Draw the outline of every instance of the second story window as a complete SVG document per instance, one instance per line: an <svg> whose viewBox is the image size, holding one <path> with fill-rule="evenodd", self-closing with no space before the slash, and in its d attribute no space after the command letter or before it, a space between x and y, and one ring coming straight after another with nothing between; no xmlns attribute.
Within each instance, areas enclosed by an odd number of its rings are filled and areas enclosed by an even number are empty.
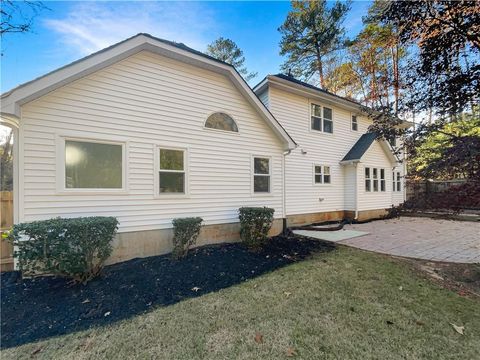
<svg viewBox="0 0 480 360"><path fill-rule="evenodd" d="M333 112L331 108L325 107L311 103L311 129L314 130L323 132L328 133L333 133Z"/></svg>
<svg viewBox="0 0 480 360"><path fill-rule="evenodd" d="M352 115L351 120L351 130L356 131L358 131L358 122L357 117L356 115Z"/></svg>

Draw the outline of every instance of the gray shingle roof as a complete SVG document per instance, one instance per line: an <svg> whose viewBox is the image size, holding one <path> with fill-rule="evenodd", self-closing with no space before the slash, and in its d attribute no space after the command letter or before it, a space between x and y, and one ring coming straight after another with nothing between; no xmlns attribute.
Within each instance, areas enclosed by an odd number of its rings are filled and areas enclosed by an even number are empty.
<svg viewBox="0 0 480 360"><path fill-rule="evenodd" d="M287 75L280 73L273 75L274 76L303 86L329 95L346 101L351 102L351 103L361 107L365 106L356 101L352 99L346 97L340 96L331 92L310 84L297 79L292 76Z"/></svg>
<svg viewBox="0 0 480 360"><path fill-rule="evenodd" d="M377 136L375 133L366 133L361 136L350 150L341 161L349 161L360 160L365 153L375 140Z"/></svg>

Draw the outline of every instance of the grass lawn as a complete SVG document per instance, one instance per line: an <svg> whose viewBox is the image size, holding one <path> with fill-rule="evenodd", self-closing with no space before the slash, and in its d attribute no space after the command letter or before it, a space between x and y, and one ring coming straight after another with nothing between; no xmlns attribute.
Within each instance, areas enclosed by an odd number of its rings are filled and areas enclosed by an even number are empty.
<svg viewBox="0 0 480 360"><path fill-rule="evenodd" d="M232 287L165 307L105 327L84 331L4 350L1 354L2 360L27 358L44 359L115 359L119 358L160 359L280 359L284 358L319 359L480 359L480 300L473 298L462 297L421 277L406 264L384 256L341 247L335 251L315 255L308 260L296 263ZM454 331L451 323L465 327L464 336Z"/></svg>

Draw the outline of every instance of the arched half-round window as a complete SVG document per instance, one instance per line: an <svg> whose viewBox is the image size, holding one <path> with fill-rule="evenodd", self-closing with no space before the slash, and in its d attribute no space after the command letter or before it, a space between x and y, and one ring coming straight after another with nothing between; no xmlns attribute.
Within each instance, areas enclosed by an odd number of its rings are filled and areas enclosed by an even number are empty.
<svg viewBox="0 0 480 360"><path fill-rule="evenodd" d="M215 129L227 131L238 132L238 128L233 118L226 114L221 112L216 112L218 113L214 113L208 117L205 123L205 127Z"/></svg>

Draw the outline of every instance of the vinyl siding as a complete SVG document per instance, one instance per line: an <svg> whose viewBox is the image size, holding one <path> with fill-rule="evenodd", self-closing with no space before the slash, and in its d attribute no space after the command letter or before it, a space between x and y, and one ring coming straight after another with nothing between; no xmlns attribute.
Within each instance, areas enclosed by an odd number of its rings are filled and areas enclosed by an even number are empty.
<svg viewBox="0 0 480 360"><path fill-rule="evenodd" d="M359 211L368 210L382 209L391 207L393 202L392 197L392 165L381 146L378 142L374 142L367 151L362 159L362 162L358 164L357 170L358 182L358 203ZM365 167L378 168L379 190L378 192L367 192L365 188ZM380 192L380 170L381 168L385 169L386 183L386 192ZM372 184L372 191L373 189L373 182Z"/></svg>
<svg viewBox="0 0 480 360"><path fill-rule="evenodd" d="M351 112L340 107L327 104L298 95L270 86L268 91L269 97L269 109L292 137L298 143L299 147L286 157L286 209L287 215L355 209L355 178L363 168L356 172L353 166L340 165L340 162L362 134L366 133L371 122L368 118L358 116L358 131L351 131ZM333 134L327 134L310 129L310 106L311 102L333 108ZM374 151L369 150L369 154L362 162L372 162L386 168L387 184L387 190L392 187L388 183L392 168L379 144L375 142ZM359 210L378 209L391 206L393 199L390 190L380 196L370 199L359 200ZM331 184L316 185L313 180L313 168L314 164L330 166L331 176ZM359 187L358 191L363 190L363 181L359 178L357 183Z"/></svg>
<svg viewBox="0 0 480 360"><path fill-rule="evenodd" d="M344 166L344 177L345 181L344 194L344 210L355 211L356 193L357 182L356 178L357 174L357 167L353 165Z"/></svg>
<svg viewBox="0 0 480 360"><path fill-rule="evenodd" d="M268 88L261 93L257 95L261 101L265 106L265 107L269 108L269 88Z"/></svg>
<svg viewBox="0 0 480 360"><path fill-rule="evenodd" d="M69 84L23 106L20 132L22 137L20 157L23 162L23 173L20 190L22 198L21 221L31 221L59 216L66 217L100 215L117 216L120 222L119 232L169 228L174 217L202 216L207 224L226 223L238 221L237 209L242 206L267 206L275 208L275 218L282 218L282 144L268 126L229 80L222 75L155 54L144 51L89 76ZM56 184L57 143L64 134L73 137L123 141L127 143L127 190L125 194L90 193L86 194L59 194ZM188 197L155 197L154 164L155 146L188 148L188 168L189 190ZM252 155L269 156L272 162L271 194L261 196L253 195L251 161ZM240 133L231 133L204 128L205 119L216 110L232 115L238 126Z"/></svg>

